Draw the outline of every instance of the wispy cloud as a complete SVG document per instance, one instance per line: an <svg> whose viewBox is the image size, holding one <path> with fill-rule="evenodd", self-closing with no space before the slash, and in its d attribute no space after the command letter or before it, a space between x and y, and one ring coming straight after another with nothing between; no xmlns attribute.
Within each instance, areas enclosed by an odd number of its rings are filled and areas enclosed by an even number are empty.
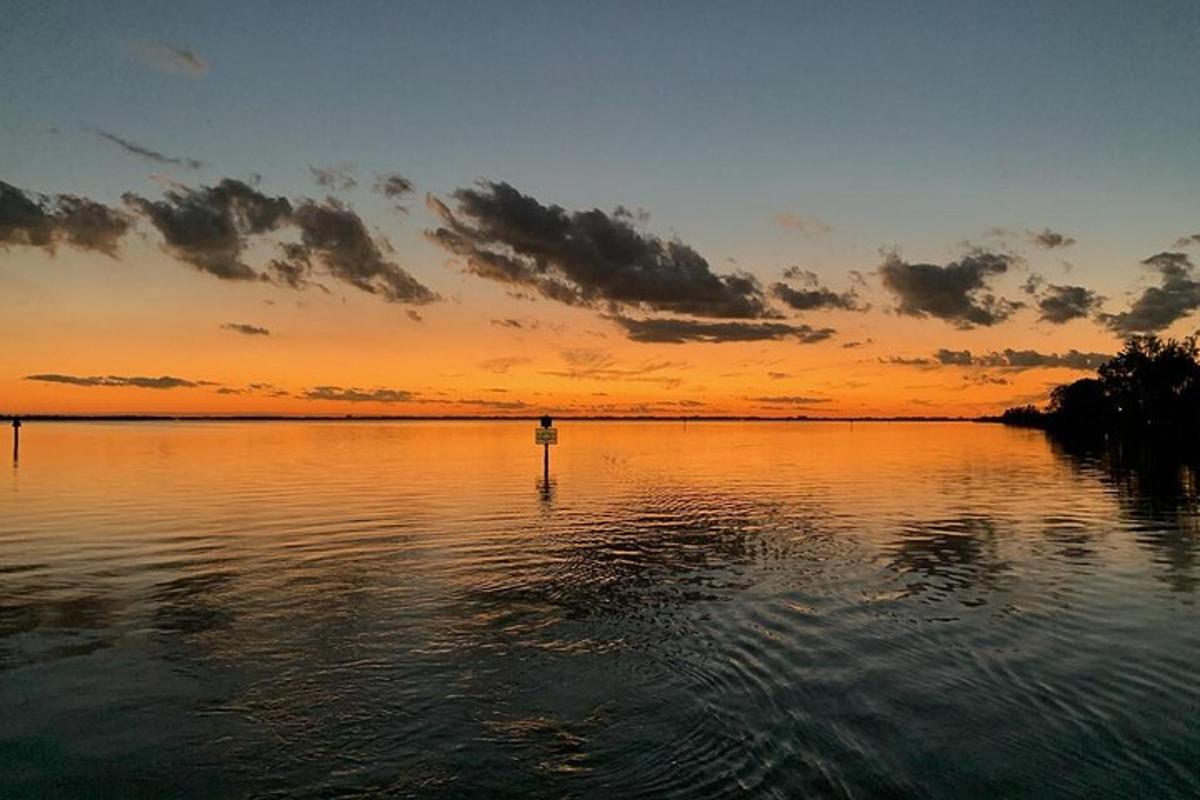
<svg viewBox="0 0 1200 800"><path fill-rule="evenodd" d="M496 374L506 374L514 367L529 363L533 360L527 357L517 357L499 357L486 359L479 362L477 366L484 371Z"/></svg>
<svg viewBox="0 0 1200 800"><path fill-rule="evenodd" d="M816 217L789 212L782 212L774 216L775 224L779 227L797 232L806 237L814 237L830 233L833 229L829 224Z"/></svg>
<svg viewBox="0 0 1200 800"><path fill-rule="evenodd" d="M42 373L25 376L24 380L63 384L85 387L129 387L153 389L191 388L218 385L212 382L192 380L171 376L148 377L144 376L77 376L53 373Z"/></svg>
<svg viewBox="0 0 1200 800"><path fill-rule="evenodd" d="M304 390L300 396L307 400L336 401L354 403L374 402L388 404L414 401L416 397L414 393L404 390L379 387L371 389L363 389L355 387L327 386L318 386Z"/></svg>
<svg viewBox="0 0 1200 800"><path fill-rule="evenodd" d="M831 328L815 328L806 324L792 324L780 322L753 322L727 321L713 322L683 319L663 318L637 319L615 315L612 320L624 329L631 340L638 342L679 344L689 342L718 343L792 339L804 344L811 344L829 339L837 332Z"/></svg>
<svg viewBox="0 0 1200 800"><path fill-rule="evenodd" d="M250 336L265 336L270 335L270 330L264 327L241 323L225 323L220 326L222 329Z"/></svg>
<svg viewBox="0 0 1200 800"><path fill-rule="evenodd" d="M197 78L202 77L210 71L210 65L207 61L192 50L158 42L137 42L132 45L132 50L148 64L166 72L186 75Z"/></svg>
<svg viewBox="0 0 1200 800"><path fill-rule="evenodd" d="M328 167L321 167L310 165L308 169L318 185L323 188L333 191L348 191L357 187L357 180L354 175L355 165L350 162L342 162Z"/></svg>
<svg viewBox="0 0 1200 800"><path fill-rule="evenodd" d="M192 169L200 169L205 167L205 162L196 159L166 155L160 152L134 142L110 132L99 129L92 129L93 133L100 138L114 144L132 154L162 165L172 165L185 166Z"/></svg>

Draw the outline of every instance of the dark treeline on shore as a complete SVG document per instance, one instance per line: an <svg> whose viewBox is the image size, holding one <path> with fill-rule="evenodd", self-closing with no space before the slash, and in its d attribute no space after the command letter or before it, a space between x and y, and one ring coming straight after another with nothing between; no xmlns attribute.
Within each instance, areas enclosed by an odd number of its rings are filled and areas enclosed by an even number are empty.
<svg viewBox="0 0 1200 800"><path fill-rule="evenodd" d="M1098 368L1096 377L1084 378L1055 388L1045 409L1030 405L1007 409L999 419L1005 424L1042 428L1060 438L1079 443L1119 445L1124 448L1193 449L1200 445L1200 354L1195 337L1162 340L1154 336L1140 336L1129 339L1120 353Z"/></svg>

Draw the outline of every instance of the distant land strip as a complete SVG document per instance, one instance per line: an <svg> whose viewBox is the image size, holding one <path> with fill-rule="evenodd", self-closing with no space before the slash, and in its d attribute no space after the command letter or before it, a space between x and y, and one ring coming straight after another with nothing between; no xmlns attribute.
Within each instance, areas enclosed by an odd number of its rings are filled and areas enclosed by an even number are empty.
<svg viewBox="0 0 1200 800"><path fill-rule="evenodd" d="M212 415L110 414L106 415L16 414L0 414L0 421L20 420L28 422L235 422L309 421L316 422L404 421L534 421L542 415L270 415ZM712 422L999 422L1001 418L994 416L850 416L828 417L803 416L637 415L553 415L556 421L651 421L658 422L681 421Z"/></svg>

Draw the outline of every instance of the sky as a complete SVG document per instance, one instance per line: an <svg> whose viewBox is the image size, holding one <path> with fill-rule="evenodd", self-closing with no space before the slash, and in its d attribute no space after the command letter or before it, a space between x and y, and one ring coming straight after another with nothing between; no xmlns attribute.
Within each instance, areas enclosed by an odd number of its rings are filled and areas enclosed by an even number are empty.
<svg viewBox="0 0 1200 800"><path fill-rule="evenodd" d="M1044 400L1052 386L1085 376L1132 335L1188 336L1198 328L1200 240L1200 3L1174 2L325 3L0 2L0 371L0 413L328 414L469 415L599 414L816 416L977 415Z"/></svg>

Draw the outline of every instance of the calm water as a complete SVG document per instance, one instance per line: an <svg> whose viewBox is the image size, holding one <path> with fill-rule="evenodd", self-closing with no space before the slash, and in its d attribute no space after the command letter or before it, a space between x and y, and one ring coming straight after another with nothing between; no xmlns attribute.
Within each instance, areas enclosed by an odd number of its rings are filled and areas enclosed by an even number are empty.
<svg viewBox="0 0 1200 800"><path fill-rule="evenodd" d="M530 422L513 423L179 423L26 425L20 465L0 472L0 797L480 796L1183 797L1200 795L1200 520L1190 471L1128 474L1056 451L1040 433L969 424L563 423L546 486Z"/></svg>

